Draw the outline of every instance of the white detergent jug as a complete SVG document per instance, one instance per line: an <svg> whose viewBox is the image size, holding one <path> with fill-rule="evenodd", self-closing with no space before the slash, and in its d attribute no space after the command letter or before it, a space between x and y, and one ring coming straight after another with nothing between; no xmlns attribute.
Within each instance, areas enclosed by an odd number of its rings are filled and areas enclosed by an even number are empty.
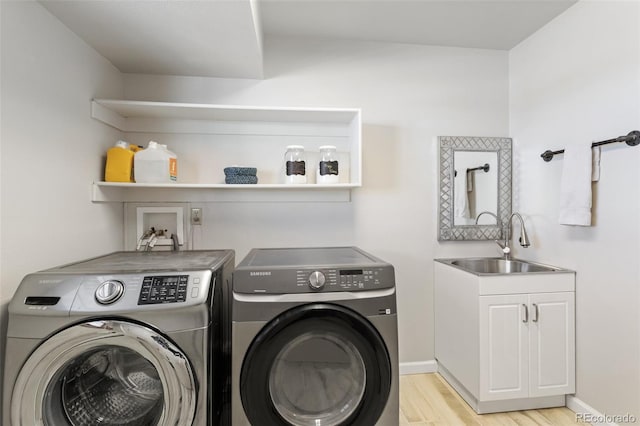
<svg viewBox="0 0 640 426"><path fill-rule="evenodd" d="M169 163L170 177L173 181L177 181L177 155L173 152L169 150L166 144L160 144L161 147L168 153L169 157Z"/></svg>
<svg viewBox="0 0 640 426"><path fill-rule="evenodd" d="M134 175L136 183L175 183L177 180L177 157L155 141L150 141L145 149L136 153L134 157Z"/></svg>

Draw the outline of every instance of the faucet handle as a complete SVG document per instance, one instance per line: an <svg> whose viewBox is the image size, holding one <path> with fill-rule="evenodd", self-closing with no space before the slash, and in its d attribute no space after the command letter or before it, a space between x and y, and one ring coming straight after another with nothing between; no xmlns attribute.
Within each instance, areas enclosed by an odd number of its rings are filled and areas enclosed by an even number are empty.
<svg viewBox="0 0 640 426"><path fill-rule="evenodd" d="M509 257L511 250L511 249L508 244L508 242L506 239L504 243L499 240L495 240L496 244L500 247L505 257L505 258L509 258Z"/></svg>

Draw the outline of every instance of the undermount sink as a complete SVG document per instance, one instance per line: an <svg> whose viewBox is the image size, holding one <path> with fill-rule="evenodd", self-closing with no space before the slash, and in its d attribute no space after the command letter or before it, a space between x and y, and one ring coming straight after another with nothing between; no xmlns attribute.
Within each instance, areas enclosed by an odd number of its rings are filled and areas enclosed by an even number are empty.
<svg viewBox="0 0 640 426"><path fill-rule="evenodd" d="M508 274L521 273L525 274L530 273L545 273L563 271L563 269L547 265L516 259L512 259L508 260L503 258L467 258L463 259L442 259L443 262L475 274Z"/></svg>

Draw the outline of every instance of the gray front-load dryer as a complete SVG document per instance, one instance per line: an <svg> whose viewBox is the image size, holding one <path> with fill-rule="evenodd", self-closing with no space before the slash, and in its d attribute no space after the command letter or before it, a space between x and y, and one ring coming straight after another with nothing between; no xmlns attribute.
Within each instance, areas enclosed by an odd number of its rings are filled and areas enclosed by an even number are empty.
<svg viewBox="0 0 640 426"><path fill-rule="evenodd" d="M232 425L237 426L281 426L285 425L334 426L338 425L393 426L399 424L397 327L394 269L391 265L355 247L330 248L253 249L236 268L233 277L232 308L232 360L231 391Z"/></svg>
<svg viewBox="0 0 640 426"><path fill-rule="evenodd" d="M235 252L228 250L171 252L120 252L28 275L22 281L10 304L5 358L2 424L15 426L50 425L60 426L97 425L194 425L203 426L222 422L223 385L228 375L223 353L224 327L222 295L224 285L231 280Z"/></svg>

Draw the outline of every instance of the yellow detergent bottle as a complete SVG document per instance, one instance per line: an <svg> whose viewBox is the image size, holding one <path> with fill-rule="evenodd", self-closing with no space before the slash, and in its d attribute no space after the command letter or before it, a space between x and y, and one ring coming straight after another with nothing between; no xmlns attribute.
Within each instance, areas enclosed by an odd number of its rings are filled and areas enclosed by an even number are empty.
<svg viewBox="0 0 640 426"><path fill-rule="evenodd" d="M133 172L134 146L130 147L127 142L120 140L107 151L107 157L105 171L105 181L110 182L133 182Z"/></svg>

